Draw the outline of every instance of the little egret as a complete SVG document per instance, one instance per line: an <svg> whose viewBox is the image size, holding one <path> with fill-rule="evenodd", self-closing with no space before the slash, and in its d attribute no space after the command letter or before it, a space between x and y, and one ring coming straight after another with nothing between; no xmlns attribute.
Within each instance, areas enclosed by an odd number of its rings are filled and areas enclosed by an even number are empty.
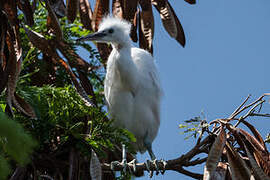
<svg viewBox="0 0 270 180"><path fill-rule="evenodd" d="M124 128L133 133L136 138L134 145L135 150L143 153L147 150L152 160L156 162L156 158L152 150L152 143L157 135L160 124L160 101L162 93L160 82L156 66L152 55L143 49L132 47L129 35L131 27L131 24L124 20L109 16L104 18L100 24L97 32L78 39L77 41L87 41L87 40L107 43L111 43L113 49L107 61L107 71L104 85L105 91L105 96L110 115L111 117L115 119L114 125L118 127Z"/></svg>

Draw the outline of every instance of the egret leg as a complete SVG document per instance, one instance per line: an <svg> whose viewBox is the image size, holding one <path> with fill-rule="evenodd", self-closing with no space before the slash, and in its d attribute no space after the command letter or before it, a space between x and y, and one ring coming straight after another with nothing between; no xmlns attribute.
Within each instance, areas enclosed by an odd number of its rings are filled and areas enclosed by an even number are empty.
<svg viewBox="0 0 270 180"><path fill-rule="evenodd" d="M147 142L148 141L145 141L145 145L149 154L151 158L152 162L154 165L156 169L156 175L157 173L157 176L160 171L162 175L163 173L164 175L166 167L167 163L166 161L162 159L159 161L157 160L155 154L153 152L152 148L152 144ZM150 170L150 161L148 159L146 162L146 166L148 170L149 171L150 171L150 177L152 177L153 173L154 172ZM159 166L159 163L160 162L164 165L161 167ZM161 169L163 170L160 170Z"/></svg>
<svg viewBox="0 0 270 180"><path fill-rule="evenodd" d="M152 162L154 165L156 169L156 175L158 175L159 171L158 162L154 153L153 152L152 147L152 143L149 143L146 139L145 142L144 142L148 152L151 158ZM146 167L149 169L147 170L151 170L148 168L150 167L149 165L150 161L148 159L146 162ZM150 171L150 177L152 177L153 173L153 171Z"/></svg>

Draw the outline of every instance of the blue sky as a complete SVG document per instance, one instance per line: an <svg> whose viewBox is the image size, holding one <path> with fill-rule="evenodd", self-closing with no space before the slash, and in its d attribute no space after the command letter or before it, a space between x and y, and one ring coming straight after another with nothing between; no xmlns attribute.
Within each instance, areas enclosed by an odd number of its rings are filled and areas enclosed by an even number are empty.
<svg viewBox="0 0 270 180"><path fill-rule="evenodd" d="M245 98L248 94L252 95L251 99L255 99L265 92L270 92L269 70L270 66L270 13L269 9L270 5L270 1L266 0L242 0L234 1L232 0L200 1L195 5L189 5L183 0L169 0L179 18L185 31L187 42L186 47L182 48L175 40L171 39L162 26L159 16L154 8L155 18L154 56L157 62L165 95L163 99L162 108L161 125L159 133L153 144L153 148L158 158L162 158L166 160L175 158L188 151L194 144L194 139L184 140L185 136L180 134L179 124L186 120L199 115L202 110L208 121L218 118L226 118ZM264 118L251 119L250 117L249 121L254 123L263 136L270 132L268 124L270 119ZM188 177L173 171L167 171L164 176L154 176L153 180L167 179L165 180L184 179L192 179ZM149 158L147 152L143 155L138 155L139 161L143 161L147 158ZM203 166L196 168L192 168L194 172L203 172ZM270 112L269 104L265 106L265 111ZM147 173L146 176L139 179L149 179Z"/></svg>

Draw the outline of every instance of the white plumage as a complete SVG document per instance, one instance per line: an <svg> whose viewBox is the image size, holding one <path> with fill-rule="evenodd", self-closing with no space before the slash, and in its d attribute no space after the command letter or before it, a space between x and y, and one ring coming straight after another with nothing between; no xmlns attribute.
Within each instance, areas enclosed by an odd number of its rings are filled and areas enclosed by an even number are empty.
<svg viewBox="0 0 270 180"><path fill-rule="evenodd" d="M103 42L108 42L112 44L113 49L107 61L107 72L105 80L105 96L111 117L115 119L114 125L118 127L125 128L134 134L137 140L134 145L136 150L142 153L148 150L152 159L155 159L151 146L153 141L157 135L160 123L160 102L162 91L161 92L160 82L156 66L152 55L145 50L131 46L131 41L129 35L131 26L128 22L112 17L105 17L102 21L99 27L98 32L79 39L80 40L89 40Z"/></svg>

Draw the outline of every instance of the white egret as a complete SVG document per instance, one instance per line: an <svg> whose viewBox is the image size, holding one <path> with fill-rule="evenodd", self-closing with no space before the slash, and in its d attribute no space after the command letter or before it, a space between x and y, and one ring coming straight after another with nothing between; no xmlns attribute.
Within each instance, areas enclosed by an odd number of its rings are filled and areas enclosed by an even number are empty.
<svg viewBox="0 0 270 180"><path fill-rule="evenodd" d="M137 151L143 153L147 150L149 153L152 160L157 160L152 150L152 143L158 132L160 124L160 101L162 93L160 82L156 66L152 55L143 49L132 47L131 41L129 36L131 25L126 21L113 17L108 16L103 19L97 32L78 39L78 41L87 41L87 40L100 42L111 43L113 49L107 61L107 71L104 85L105 89L105 96L110 115L111 117L115 119L114 125L118 127L124 128L133 133L136 138L136 142L134 146Z"/></svg>

